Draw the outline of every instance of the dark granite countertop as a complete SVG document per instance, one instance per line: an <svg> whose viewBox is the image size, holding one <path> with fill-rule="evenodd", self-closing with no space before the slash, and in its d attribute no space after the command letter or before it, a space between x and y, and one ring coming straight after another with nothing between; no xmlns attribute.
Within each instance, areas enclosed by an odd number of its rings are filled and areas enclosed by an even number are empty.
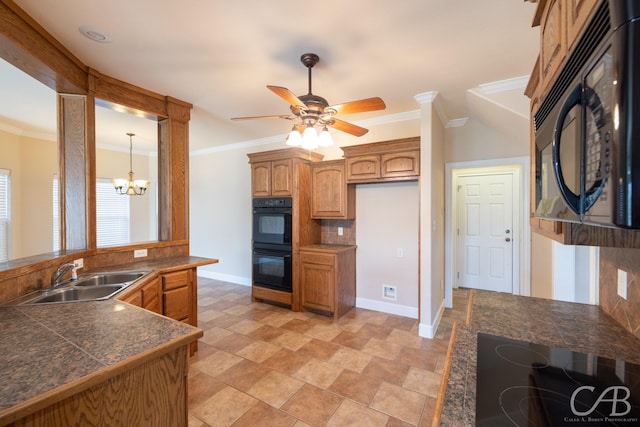
<svg viewBox="0 0 640 427"><path fill-rule="evenodd" d="M471 294L472 301L471 322L465 325L458 325L448 373L448 379L440 421L441 426L461 427L475 425L477 342L477 334L481 332L513 339L545 345L565 348L569 350L640 364L640 341L597 306L572 303L475 290Z"/></svg>
<svg viewBox="0 0 640 427"><path fill-rule="evenodd" d="M0 308L0 421L37 406L42 399L64 390L66 395L86 389L100 378L105 379L109 375L115 375L138 364L188 344L203 335L201 330L188 325L116 300L5 307Z"/></svg>

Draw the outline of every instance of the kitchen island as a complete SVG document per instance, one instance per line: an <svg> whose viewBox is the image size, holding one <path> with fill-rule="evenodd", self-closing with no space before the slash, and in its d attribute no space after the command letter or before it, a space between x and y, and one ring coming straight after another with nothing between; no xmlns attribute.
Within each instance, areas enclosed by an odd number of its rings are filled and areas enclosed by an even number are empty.
<svg viewBox="0 0 640 427"><path fill-rule="evenodd" d="M475 426L478 332L520 341L565 349L571 351L640 364L640 341L597 306L518 296L508 294L473 290L471 294L470 309L467 323L454 329L448 362L443 379L446 390L441 392L440 402L443 406L439 419L439 425L455 427ZM438 419L436 414L433 425L438 425Z"/></svg>
<svg viewBox="0 0 640 427"><path fill-rule="evenodd" d="M175 426L187 425L187 389L188 345L204 334L199 329L114 299L102 301L0 307L0 425L39 426L98 425Z"/></svg>

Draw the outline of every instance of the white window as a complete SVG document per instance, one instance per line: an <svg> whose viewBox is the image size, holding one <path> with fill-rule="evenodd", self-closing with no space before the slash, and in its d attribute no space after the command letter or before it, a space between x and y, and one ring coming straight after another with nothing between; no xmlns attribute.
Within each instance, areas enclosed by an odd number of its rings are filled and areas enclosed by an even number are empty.
<svg viewBox="0 0 640 427"><path fill-rule="evenodd" d="M10 216L10 171L5 169L0 169L0 263L9 260L9 238Z"/></svg>
<svg viewBox="0 0 640 427"><path fill-rule="evenodd" d="M118 194L115 190L111 180L98 178L96 186L96 213L97 247L130 244L130 196L122 195Z"/></svg>

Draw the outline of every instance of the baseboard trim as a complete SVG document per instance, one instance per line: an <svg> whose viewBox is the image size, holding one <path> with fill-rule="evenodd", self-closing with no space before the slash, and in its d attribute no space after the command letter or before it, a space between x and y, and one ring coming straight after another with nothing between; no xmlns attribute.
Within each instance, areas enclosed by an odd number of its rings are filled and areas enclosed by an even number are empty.
<svg viewBox="0 0 640 427"><path fill-rule="evenodd" d="M199 268L197 273L199 277L200 276L211 279L223 281L245 286L251 286L251 278L243 277L241 276L231 275L209 271Z"/></svg>
<svg viewBox="0 0 640 427"><path fill-rule="evenodd" d="M444 312L445 307L444 300L441 303L435 318L433 324L429 324L421 323L419 325L419 336L431 339L435 337L440 321Z"/></svg>
<svg viewBox="0 0 640 427"><path fill-rule="evenodd" d="M388 303L380 301L361 298L356 298L356 307L387 313L415 319L418 319L418 308L416 307L405 306L401 305Z"/></svg>

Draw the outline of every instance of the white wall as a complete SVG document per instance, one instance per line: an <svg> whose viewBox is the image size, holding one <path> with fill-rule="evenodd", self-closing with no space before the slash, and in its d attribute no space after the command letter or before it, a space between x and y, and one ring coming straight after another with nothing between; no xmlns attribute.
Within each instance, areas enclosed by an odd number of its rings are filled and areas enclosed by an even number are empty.
<svg viewBox="0 0 640 427"><path fill-rule="evenodd" d="M357 280L356 293L357 297L356 306L397 314L418 319L418 263L419 187L417 181L380 184L363 184L356 187L357 222L356 231L357 254L356 273ZM397 300L391 300L382 296L382 284L395 286L397 290Z"/></svg>

